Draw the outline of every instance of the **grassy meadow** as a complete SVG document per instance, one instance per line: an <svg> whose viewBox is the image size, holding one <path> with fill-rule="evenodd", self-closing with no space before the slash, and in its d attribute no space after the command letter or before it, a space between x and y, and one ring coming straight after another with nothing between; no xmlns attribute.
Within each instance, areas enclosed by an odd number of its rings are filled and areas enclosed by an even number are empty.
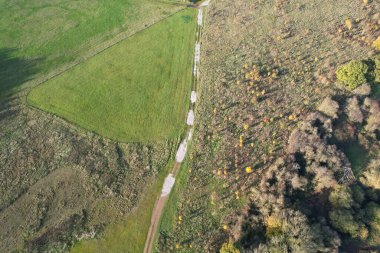
<svg viewBox="0 0 380 253"><path fill-rule="evenodd" d="M59 116L86 129L93 131L108 138L128 142L145 142L177 137L181 133L186 115L192 75L193 48L195 37L195 19L196 11L192 9L186 9L127 39L66 72L34 88L28 96L27 100L31 105Z"/></svg>
<svg viewBox="0 0 380 253"><path fill-rule="evenodd" d="M38 0L25 1L21 0L0 0L0 95L8 94L14 91L22 84L34 78L51 72L55 72L58 67L64 67L72 62L92 54L114 43L113 40L119 40L118 35L128 36L170 15L183 8L183 6L172 4L182 2L174 0L165 2L152 0L115 0L111 1L101 0L83 0L79 1L69 0L54 0L50 1Z"/></svg>

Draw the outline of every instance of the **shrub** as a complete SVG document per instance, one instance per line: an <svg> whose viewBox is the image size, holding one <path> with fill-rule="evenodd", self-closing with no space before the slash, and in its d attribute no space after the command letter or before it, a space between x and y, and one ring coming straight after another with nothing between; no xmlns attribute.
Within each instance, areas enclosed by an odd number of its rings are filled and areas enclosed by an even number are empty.
<svg viewBox="0 0 380 253"><path fill-rule="evenodd" d="M380 54L379 54L375 56L374 59L375 67L376 69L380 69Z"/></svg>
<svg viewBox="0 0 380 253"><path fill-rule="evenodd" d="M368 72L369 68L368 65L361 61L355 61L353 60L348 63L338 68L336 72L337 77L348 89L352 90L356 88L363 83L366 82L366 76Z"/></svg>
<svg viewBox="0 0 380 253"><path fill-rule="evenodd" d="M232 242L231 241L224 243L221 248L219 253L240 253L240 250L236 248Z"/></svg>
<svg viewBox="0 0 380 253"><path fill-rule="evenodd" d="M373 42L373 46L375 49L376 50L380 51L380 36L378 36L376 40Z"/></svg>
<svg viewBox="0 0 380 253"><path fill-rule="evenodd" d="M271 237L272 236L276 235L280 233L282 228L282 219L279 217L275 215L270 215L272 216L267 217L266 222L266 232L267 236Z"/></svg>
<svg viewBox="0 0 380 253"><path fill-rule="evenodd" d="M326 97L323 101L318 107L318 110L331 117L335 119L338 118L339 104L330 97Z"/></svg>
<svg viewBox="0 0 380 253"><path fill-rule="evenodd" d="M374 60L375 64L374 77L375 75L375 82L376 82L380 83L380 55L376 55L378 56L375 56Z"/></svg>
<svg viewBox="0 0 380 253"><path fill-rule="evenodd" d="M346 110L346 112L350 121L353 122L362 123L364 119L364 116L361 110L357 97L353 97L353 98L348 99Z"/></svg>
<svg viewBox="0 0 380 253"><path fill-rule="evenodd" d="M375 82L380 83L380 67L379 69L375 69Z"/></svg>
<svg viewBox="0 0 380 253"><path fill-rule="evenodd" d="M377 130L380 130L380 105L378 101L370 99L365 99L364 103L369 109L370 114L366 121L367 121L367 125L365 126L365 130L371 133L373 133Z"/></svg>
<svg viewBox="0 0 380 253"><path fill-rule="evenodd" d="M347 29L351 30L353 27L353 23L351 19L346 19L345 21L345 25L347 28Z"/></svg>

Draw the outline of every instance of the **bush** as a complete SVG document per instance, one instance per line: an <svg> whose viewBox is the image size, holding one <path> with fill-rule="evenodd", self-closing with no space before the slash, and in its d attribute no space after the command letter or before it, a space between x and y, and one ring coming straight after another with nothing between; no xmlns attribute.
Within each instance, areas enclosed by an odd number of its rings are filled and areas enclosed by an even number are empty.
<svg viewBox="0 0 380 253"><path fill-rule="evenodd" d="M323 113L335 119L338 118L339 104L330 97L326 97L323 101L318 107L317 109Z"/></svg>
<svg viewBox="0 0 380 253"><path fill-rule="evenodd" d="M376 55L374 59L375 65L374 75L375 77L375 82L376 82L380 83L380 55Z"/></svg>
<svg viewBox="0 0 380 253"><path fill-rule="evenodd" d="M352 90L356 88L360 85L366 82L366 76L368 72L369 68L368 65L361 61L355 61L353 60L348 63L338 68L336 72L337 77L343 84L347 86L348 89Z"/></svg>
<svg viewBox="0 0 380 253"><path fill-rule="evenodd" d="M375 56L374 59L375 67L376 69L380 69L380 54L379 54Z"/></svg>
<svg viewBox="0 0 380 253"><path fill-rule="evenodd" d="M380 36L378 36L378 38L373 42L373 46L376 50L380 51Z"/></svg>
<svg viewBox="0 0 380 253"><path fill-rule="evenodd" d="M236 248L232 242L230 241L228 242L227 242L223 244L221 250L220 248L220 253L240 253L240 250Z"/></svg>
<svg viewBox="0 0 380 253"><path fill-rule="evenodd" d="M364 116L360 107L357 97L353 97L353 98L348 99L346 110L346 112L350 121L353 122L362 123L364 119Z"/></svg>

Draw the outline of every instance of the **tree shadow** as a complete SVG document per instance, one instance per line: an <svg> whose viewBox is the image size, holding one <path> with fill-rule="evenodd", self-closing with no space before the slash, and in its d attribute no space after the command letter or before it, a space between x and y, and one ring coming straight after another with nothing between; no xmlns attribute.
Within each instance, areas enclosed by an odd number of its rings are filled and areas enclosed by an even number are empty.
<svg viewBox="0 0 380 253"><path fill-rule="evenodd" d="M16 91L19 86L27 81L31 80L35 74L39 71L38 63L42 61L42 58L34 59L25 59L14 56L17 49L11 48L0 48L0 99Z"/></svg>
<svg viewBox="0 0 380 253"><path fill-rule="evenodd" d="M10 97L0 97L0 125L4 126L2 123L14 118L20 111L20 109L18 105L20 104L20 100L18 97L12 96L8 96ZM1 126L0 128L1 130ZM1 133L0 135L1 137Z"/></svg>

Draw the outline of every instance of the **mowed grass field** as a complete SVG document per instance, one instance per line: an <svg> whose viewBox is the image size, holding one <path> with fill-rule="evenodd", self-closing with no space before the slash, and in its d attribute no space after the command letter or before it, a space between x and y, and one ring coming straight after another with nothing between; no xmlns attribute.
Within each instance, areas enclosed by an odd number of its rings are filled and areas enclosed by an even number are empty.
<svg viewBox="0 0 380 253"><path fill-rule="evenodd" d="M33 106L57 115L71 122L108 138L126 142L148 142L177 137L183 129L187 111L192 77L192 68L195 38L195 29L196 9L186 9L131 37L93 57L72 69L33 89L27 97L27 101Z"/></svg>
<svg viewBox="0 0 380 253"><path fill-rule="evenodd" d="M184 7L175 3L184 3L180 0L159 1L155 0L55 0L0 0L0 95L12 92L25 82L39 76L56 71L56 68L64 66L87 55L90 50L96 51L97 47L104 47L107 42L113 43L116 35L123 34L127 36L136 32L176 12Z"/></svg>

